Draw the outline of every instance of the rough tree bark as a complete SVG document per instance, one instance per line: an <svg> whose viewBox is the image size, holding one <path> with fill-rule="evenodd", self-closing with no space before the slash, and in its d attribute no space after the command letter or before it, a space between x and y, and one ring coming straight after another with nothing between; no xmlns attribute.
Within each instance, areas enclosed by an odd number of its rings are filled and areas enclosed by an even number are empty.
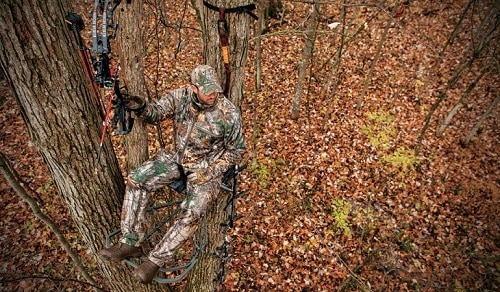
<svg viewBox="0 0 500 292"><path fill-rule="evenodd" d="M224 228L220 225L228 221L228 210L224 209L229 199L229 193L221 192L217 200L209 209L206 214L207 218L208 240L206 250L200 257L199 261L190 273L186 291L215 291L218 284L217 277L221 267L221 259L215 256L216 249L223 245L225 239ZM251 17L245 13L227 13L226 18L228 25L229 58L231 67L231 80L228 92L228 98L239 108L244 96L245 65L247 61L248 41ZM202 29L204 63L216 67L222 81L225 85L225 75L220 42L217 26L218 20L218 13L205 7L201 0L192 1L197 11ZM228 1L209 1L212 5L230 8L246 5L253 2L241 0L230 0Z"/></svg>
<svg viewBox="0 0 500 292"><path fill-rule="evenodd" d="M117 34L116 42L118 49L117 51L121 68L120 81L120 86L124 86L130 95L136 95L148 99L148 92L144 75L144 63L143 59L145 55L143 28L143 1L131 1L131 3L122 3L117 10L116 16L116 20L119 25ZM148 150L147 127L145 122L141 119L135 119L133 129L126 137L127 159L127 170L135 169L137 167L148 158Z"/></svg>
<svg viewBox="0 0 500 292"><path fill-rule="evenodd" d="M250 23L253 19L246 13L227 13L226 18L228 26L228 34L229 54L231 73L231 81L227 96L236 106L240 106L244 97L245 68L247 60L249 32L250 32ZM224 65L222 57L220 39L217 27L218 19L218 12L207 9L203 4L201 0L192 0L197 10L202 27L203 49L203 55L205 63L214 66L219 74L222 83L225 85L225 74ZM212 0L208 2L215 6L232 8L250 4L252 1L239 0L217 1Z"/></svg>
<svg viewBox="0 0 500 292"><path fill-rule="evenodd" d="M29 205L36 217L47 225L55 235L60 243L71 258L76 267L80 273L96 290L99 289L99 285L89 273L76 253L72 248L70 242L66 239L56 223L41 210L35 198L38 195L28 186L30 185L21 179L6 156L0 151L0 172L3 174L10 185L23 200Z"/></svg>
<svg viewBox="0 0 500 292"><path fill-rule="evenodd" d="M58 0L33 0L25 1L8 0L0 2L0 54L1 66L17 100L32 141L40 153L48 167L60 195L68 208L73 221L91 252L94 256L103 247L105 236L119 224L119 217L124 189L124 182L109 137L105 139L100 159L96 166L96 157L102 125L102 120L96 103L93 99L88 82L79 58L75 39L65 22L65 15L72 10L68 1ZM113 264L96 257L96 261L107 280L106 284L112 291L132 291L140 288L139 284L130 276L130 270L121 264Z"/></svg>

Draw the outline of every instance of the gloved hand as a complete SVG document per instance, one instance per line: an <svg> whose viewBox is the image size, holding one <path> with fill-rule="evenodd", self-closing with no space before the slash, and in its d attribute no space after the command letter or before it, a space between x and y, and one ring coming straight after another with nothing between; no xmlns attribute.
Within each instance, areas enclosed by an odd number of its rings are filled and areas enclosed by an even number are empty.
<svg viewBox="0 0 500 292"><path fill-rule="evenodd" d="M133 96L126 94L122 93L122 95L124 99L124 106L131 111L137 112L141 112L145 107L146 103L144 99L138 96Z"/></svg>

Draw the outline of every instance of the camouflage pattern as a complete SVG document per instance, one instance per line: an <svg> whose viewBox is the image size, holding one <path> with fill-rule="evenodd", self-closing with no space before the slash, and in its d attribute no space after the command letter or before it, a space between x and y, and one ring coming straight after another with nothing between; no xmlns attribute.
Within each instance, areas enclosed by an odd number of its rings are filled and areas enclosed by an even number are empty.
<svg viewBox="0 0 500 292"><path fill-rule="evenodd" d="M219 84L220 84L216 73L214 69L207 65L200 65L193 70L191 74L191 83L198 87L204 95L208 95L214 92L223 92L223 91Z"/></svg>
<svg viewBox="0 0 500 292"><path fill-rule="evenodd" d="M155 123L165 119L172 119L174 123L174 151L162 150L151 159L130 173L127 178L125 198L123 203L121 219L122 242L135 246L141 246L147 227L146 210L149 203L150 192L156 189L164 187L181 176L177 164L183 165L185 170L195 172L197 176L188 176L186 197L181 206L183 210L182 214L147 257L153 262L160 266L169 260L179 246L192 235L199 225L201 218L210 202L216 198L220 190L222 176L224 172L232 166L240 162L245 146L242 124L238 109L226 98L220 94L213 105L207 105L200 103L190 87L176 89L155 102L147 104L140 117L151 123Z"/></svg>

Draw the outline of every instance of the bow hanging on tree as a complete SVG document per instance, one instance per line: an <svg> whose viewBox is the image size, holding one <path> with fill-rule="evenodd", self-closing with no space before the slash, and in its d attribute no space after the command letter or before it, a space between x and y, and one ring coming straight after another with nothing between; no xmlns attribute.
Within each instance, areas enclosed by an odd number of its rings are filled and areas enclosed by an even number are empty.
<svg viewBox="0 0 500 292"><path fill-rule="evenodd" d="M74 13L70 13L65 17L69 27L74 33L79 49L79 54L87 76L91 84L92 91L98 103L101 112L104 117L103 125L96 162L97 167L108 126L111 122L111 127L116 130L112 134L119 135L127 134L131 131L133 124L133 119L130 111L126 109L124 100L120 92L118 74L120 68L118 64L111 70L111 51L110 40L115 37L118 26L113 20L113 13L122 0L109 1L111 0L95 0L92 16L92 55L89 49L84 45L80 32L84 27L84 23L80 15ZM109 90L107 106L102 106L102 96L99 88L103 90ZM114 114L111 119L111 109L114 108Z"/></svg>

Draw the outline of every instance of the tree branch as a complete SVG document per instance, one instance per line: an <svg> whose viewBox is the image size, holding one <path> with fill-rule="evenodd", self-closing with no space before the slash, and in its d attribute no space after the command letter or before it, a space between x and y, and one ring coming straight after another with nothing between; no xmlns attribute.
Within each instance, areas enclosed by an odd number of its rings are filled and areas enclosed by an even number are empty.
<svg viewBox="0 0 500 292"><path fill-rule="evenodd" d="M17 282L25 280L38 279L47 279L54 282L74 282L79 283L83 285L89 285L93 287L98 291L104 291L87 282L78 280L79 279L67 278L57 278L50 276L34 275L30 275L32 276L17 277L19 278L9 279L4 279L0 280L0 283L10 283ZM71 287L74 288L76 287Z"/></svg>
<svg viewBox="0 0 500 292"><path fill-rule="evenodd" d="M71 248L70 244L62 234L57 225L46 215L42 212L37 203L28 193L36 193L26 185L28 184L23 183L4 154L0 151L0 170L7 180L8 182L20 197L28 203L32 210L35 216L47 225L52 230L63 247L72 259L74 262L77 268L86 280L98 291L104 291L99 286L99 285L86 270L78 256Z"/></svg>
<svg viewBox="0 0 500 292"><path fill-rule="evenodd" d="M480 118L479 120L467 136L463 141L461 141L462 146L467 147L470 142L471 139L476 133L486 118L492 111L498 103L500 99L500 95L498 94L497 94L492 102L487 109Z"/></svg>

